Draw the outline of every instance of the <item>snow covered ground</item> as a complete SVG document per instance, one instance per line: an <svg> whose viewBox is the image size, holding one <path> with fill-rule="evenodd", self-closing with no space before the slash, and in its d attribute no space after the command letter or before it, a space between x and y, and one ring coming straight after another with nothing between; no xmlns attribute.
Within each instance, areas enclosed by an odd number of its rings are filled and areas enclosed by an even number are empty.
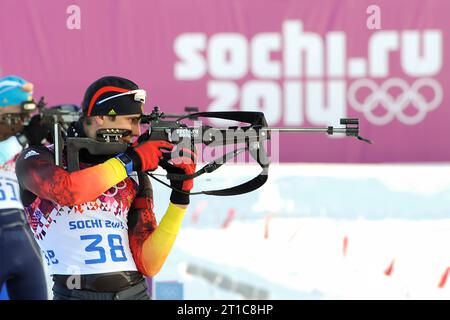
<svg viewBox="0 0 450 320"><path fill-rule="evenodd" d="M174 248L165 265L155 281L177 281L184 284L184 299L238 299L253 297L237 289L243 285L266 293L268 299L450 299L450 287L445 275L450 264L450 166L441 164L431 165L359 165L299 164L272 166L267 184L255 193L233 197L219 197L197 196L193 200ZM216 188L241 182L259 170L235 165L219 171L207 179L196 183L196 189ZM169 192L155 184L156 212L163 212ZM188 272L195 267L211 274L207 278L199 272Z"/></svg>

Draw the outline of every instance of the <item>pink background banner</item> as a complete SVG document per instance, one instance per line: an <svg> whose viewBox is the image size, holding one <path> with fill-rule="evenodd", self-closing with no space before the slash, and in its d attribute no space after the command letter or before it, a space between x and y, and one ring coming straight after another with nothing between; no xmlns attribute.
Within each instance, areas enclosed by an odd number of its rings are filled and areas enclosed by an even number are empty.
<svg viewBox="0 0 450 320"><path fill-rule="evenodd" d="M374 141L373 146L351 139L335 138L314 134L283 134L280 138L280 160L291 162L433 162L450 160L450 119L449 98L450 72L446 63L449 50L450 2L446 0L351 0L331 1L261 0L150 0L105 0L51 1L0 0L0 75L20 75L35 84L35 97L45 96L49 104L70 103L80 104L85 90L90 83L103 75L116 75L130 78L148 91L147 113L156 105L166 112L182 112L185 106L198 106L201 111L238 110L259 110L264 112L270 126L301 127L339 125L339 118L356 117L360 119L361 135Z"/></svg>

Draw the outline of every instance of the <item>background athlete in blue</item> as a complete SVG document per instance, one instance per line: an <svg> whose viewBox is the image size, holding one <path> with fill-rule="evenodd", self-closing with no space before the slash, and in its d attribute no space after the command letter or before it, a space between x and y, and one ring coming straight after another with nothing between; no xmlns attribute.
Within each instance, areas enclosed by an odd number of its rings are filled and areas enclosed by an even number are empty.
<svg viewBox="0 0 450 320"><path fill-rule="evenodd" d="M26 119L29 115L25 113L22 118L17 116L26 109L25 104L33 105L32 96L33 85L20 77L12 76L0 78L0 190L0 289L6 282L6 288L10 299L47 299L47 290L41 255L39 248L28 225L20 198L18 185L15 170L16 158L25 146L40 145L49 133L40 125L40 119L37 115L25 126L23 120L15 121L17 119Z"/></svg>

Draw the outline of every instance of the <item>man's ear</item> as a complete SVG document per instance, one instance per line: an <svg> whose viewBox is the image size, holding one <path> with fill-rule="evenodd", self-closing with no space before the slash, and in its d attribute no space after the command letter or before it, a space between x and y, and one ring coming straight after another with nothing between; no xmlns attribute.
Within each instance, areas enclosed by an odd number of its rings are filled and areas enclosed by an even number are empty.
<svg viewBox="0 0 450 320"><path fill-rule="evenodd" d="M22 87L22 89L23 91L32 93L33 92L33 88L34 88L33 84L28 82L29 83L24 84Z"/></svg>
<svg viewBox="0 0 450 320"><path fill-rule="evenodd" d="M95 121L97 125L102 126L104 124L105 120L104 116L95 116Z"/></svg>

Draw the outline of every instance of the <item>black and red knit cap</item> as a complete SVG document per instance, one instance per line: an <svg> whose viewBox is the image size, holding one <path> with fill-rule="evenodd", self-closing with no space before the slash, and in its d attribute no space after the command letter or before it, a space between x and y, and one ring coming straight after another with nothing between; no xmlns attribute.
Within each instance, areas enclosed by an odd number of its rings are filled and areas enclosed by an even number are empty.
<svg viewBox="0 0 450 320"><path fill-rule="evenodd" d="M113 76L106 76L97 80L88 87L85 93L82 105L83 114L86 116L109 115L119 115L142 114L142 102L135 101L133 95L125 95L110 99L100 104L96 104L100 101L106 98L122 93L139 89L138 85L130 80L124 78Z"/></svg>

